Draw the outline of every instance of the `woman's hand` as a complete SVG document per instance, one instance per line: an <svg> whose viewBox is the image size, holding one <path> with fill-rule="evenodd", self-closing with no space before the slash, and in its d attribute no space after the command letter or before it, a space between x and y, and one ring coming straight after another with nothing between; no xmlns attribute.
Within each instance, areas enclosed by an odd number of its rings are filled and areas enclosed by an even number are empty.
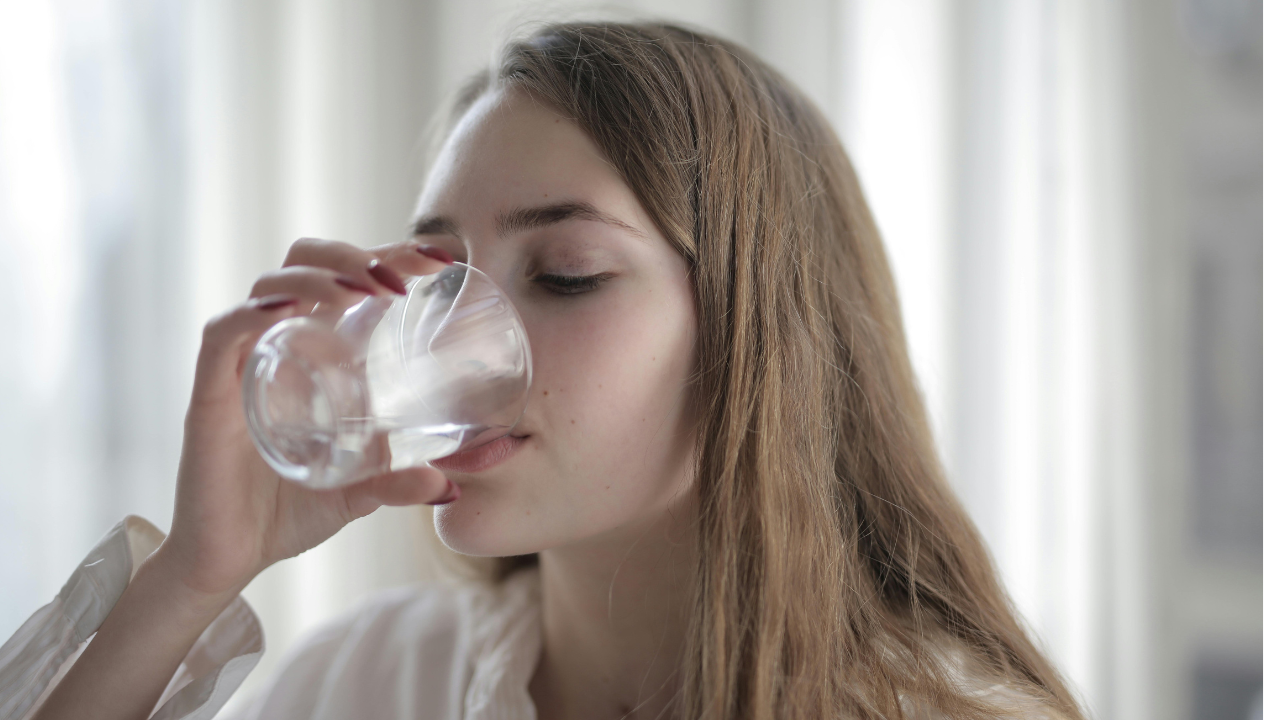
<svg viewBox="0 0 1280 720"><path fill-rule="evenodd" d="M185 429L171 532L157 552L156 562L193 591L211 596L235 594L262 570L279 560L295 556L327 539L352 520L369 514L379 506L450 502L459 489L434 468L418 467L389 472L337 490L313 490L281 478L264 462L250 439L241 402L241 379L248 354L261 335L272 325L289 317L313 313L335 319L344 309L369 296L404 292L401 274L429 274L439 270L449 256L438 249L409 242L364 250L342 242L302 239L293 244L281 269L264 274L253 287L250 300L211 320L205 327Z"/></svg>
<svg viewBox="0 0 1280 720"><path fill-rule="evenodd" d="M451 501L459 490L439 472L426 466L390 472L341 489L316 491L279 478L262 460L249 437L241 404L240 379L249 352L263 331L284 318L314 311L331 318L367 295L405 291L397 273L429 274L450 260L434 248L405 243L364 250L343 243L304 239L293 244L282 269L263 275L253 288L251 300L210 321L205 329L185 431L171 531L158 550L144 560L86 648L37 712L35 720L58 720L89 717L111 720L146 717L197 638L257 573L278 560L296 555L328 538L347 523L385 504L398 505Z"/></svg>

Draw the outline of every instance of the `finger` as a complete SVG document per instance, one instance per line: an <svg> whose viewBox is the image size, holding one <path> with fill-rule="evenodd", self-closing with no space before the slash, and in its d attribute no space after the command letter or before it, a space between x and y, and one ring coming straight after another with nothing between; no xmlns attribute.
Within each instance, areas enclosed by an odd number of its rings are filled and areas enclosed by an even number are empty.
<svg viewBox="0 0 1280 720"><path fill-rule="evenodd" d="M283 268L265 273L256 281L250 293L251 298L277 294L287 294L311 301L346 307L368 296L377 294L378 290L371 284L327 268L300 265Z"/></svg>
<svg viewBox="0 0 1280 720"><path fill-rule="evenodd" d="M326 268L307 266L292 266L266 273L256 282L251 292L252 296L263 296L277 294L288 294L300 297L304 308L308 309L311 316L324 323L334 324L347 309L364 299L380 293L372 285ZM381 294L389 294L384 288Z"/></svg>
<svg viewBox="0 0 1280 720"><path fill-rule="evenodd" d="M378 295L390 292L403 295L407 291L399 272L384 264L381 258L375 254L347 243L311 238L301 238L291 245L283 265L285 267L300 265L328 268L378 289Z"/></svg>
<svg viewBox="0 0 1280 720"><path fill-rule="evenodd" d="M401 273L408 275L428 275L436 273L455 261L449 252L439 247L415 241L407 241L368 248L369 252L378 257L383 263Z"/></svg>
<svg viewBox="0 0 1280 720"><path fill-rule="evenodd" d="M302 313L303 309L298 297L290 295L271 295L252 299L210 320L204 328L201 348L198 355L192 401L193 405L225 401L239 392L239 375L248 350L264 332L277 322Z"/></svg>
<svg viewBox="0 0 1280 720"><path fill-rule="evenodd" d="M363 517L382 505L401 506L420 504L444 504L456 500L460 493L459 487L434 468L419 466L386 473L356 484L342 490L353 518Z"/></svg>

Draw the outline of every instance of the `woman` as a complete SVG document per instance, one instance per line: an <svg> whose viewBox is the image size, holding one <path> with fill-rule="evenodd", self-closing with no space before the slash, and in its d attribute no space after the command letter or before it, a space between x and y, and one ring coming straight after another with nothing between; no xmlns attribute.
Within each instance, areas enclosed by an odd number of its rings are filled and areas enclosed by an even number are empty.
<svg viewBox="0 0 1280 720"><path fill-rule="evenodd" d="M171 533L126 582L84 652L56 682L28 669L37 719L145 717L160 698L164 717L210 717L261 652L252 614L237 596L258 571L315 545L381 504L436 503L435 526L447 546L466 556L494 558L486 584L385 593L304 641L243 718L561 717L574 718L1082 717L1064 683L1021 628L978 535L943 478L908 359L894 286L881 243L848 158L820 113L792 85L741 47L673 25L553 25L508 46L501 64L464 88L420 200L414 241L367 250L336 242L298 241L281 269L262 276L248 301L207 325L188 417ZM536 370L529 409L510 437L426 467L392 472L343 490L316 493L279 480L262 462L246 436L238 394L243 358L264 329L288 316L348 306L367 294L403 292L400 275L432 272L453 256L481 267L508 290L527 324ZM124 525L136 556L145 556L147 532ZM70 623L97 627L91 612Z"/></svg>

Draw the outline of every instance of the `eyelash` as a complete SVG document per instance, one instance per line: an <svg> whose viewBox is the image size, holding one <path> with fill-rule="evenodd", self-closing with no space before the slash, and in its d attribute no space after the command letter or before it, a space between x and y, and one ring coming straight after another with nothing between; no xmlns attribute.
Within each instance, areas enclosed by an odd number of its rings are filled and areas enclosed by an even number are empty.
<svg viewBox="0 0 1280 720"><path fill-rule="evenodd" d="M588 276L567 276L548 274L543 274L537 277L537 281L543 284L553 293L563 295L578 294L596 289L611 276L606 273L596 275Z"/></svg>

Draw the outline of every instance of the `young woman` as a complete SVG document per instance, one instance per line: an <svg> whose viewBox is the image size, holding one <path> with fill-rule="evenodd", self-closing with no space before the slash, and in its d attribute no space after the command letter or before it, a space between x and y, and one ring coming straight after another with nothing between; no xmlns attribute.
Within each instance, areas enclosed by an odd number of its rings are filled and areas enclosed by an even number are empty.
<svg viewBox="0 0 1280 720"><path fill-rule="evenodd" d="M670 25L555 24L507 47L501 64L464 88L421 197L413 241L366 250L338 242L295 242L282 269L262 276L247 302L208 323L197 368L170 535L161 542L135 519L121 524L92 557L116 558L118 587L99 611L68 614L40 669L0 656L0 702L39 718L144 718L161 701L155 717L211 717L262 651L255 619L237 594L259 571L315 545L382 504L436 503L435 525L445 544L462 555L491 558L489 582L384 593L304 641L242 718L875 718L1082 717L1063 681L1022 629L976 532L942 476L908 358L893 279L851 163L827 122L791 84L740 46ZM499 281L520 309L533 346L535 376L529 409L510 437L425 468L403 469L339 491L313 492L281 480L261 461L246 435L238 393L243 359L260 333L287 316L346 307L367 294L402 292L400 275L432 272L450 258L465 259ZM72 664L62 660L95 627L98 635ZM57 623L33 619L30 638ZM54 602L77 606L74 587Z"/></svg>

